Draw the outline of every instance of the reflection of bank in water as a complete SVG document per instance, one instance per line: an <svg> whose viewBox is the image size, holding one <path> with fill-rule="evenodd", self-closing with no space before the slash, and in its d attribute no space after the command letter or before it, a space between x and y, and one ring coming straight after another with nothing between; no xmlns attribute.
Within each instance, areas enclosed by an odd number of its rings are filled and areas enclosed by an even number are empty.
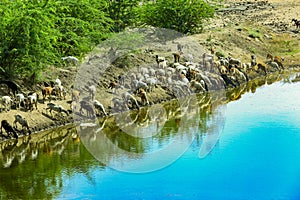
<svg viewBox="0 0 300 200"><path fill-rule="evenodd" d="M131 171L133 168L130 168L131 163L135 163L134 167L142 171L139 172L153 170L139 165L138 160L144 162L159 168L157 162L165 163L167 165L174 161L184 153L187 148L192 144L195 138L200 138L199 135L210 135L222 130L224 125L225 113L225 109L216 111L219 106L224 107L224 92L213 92L199 95L200 96L192 95L184 98L180 98L163 104L157 104L148 107L144 107L137 111L123 112L107 118L104 127L101 119L98 125L92 126L81 127L80 139L89 151L100 161L116 169ZM215 141L210 140L209 145L213 147L219 137L215 137ZM203 145L207 142L198 142L197 145ZM162 152L156 155L156 160L153 155L158 152ZM211 117L214 115L222 115L218 117ZM125 170L123 164L126 163ZM119 165L121 161L122 166Z"/></svg>
<svg viewBox="0 0 300 200"><path fill-rule="evenodd" d="M159 104L148 107L144 107L138 111L119 113L119 115L109 117L97 120L90 124L84 123L80 124L81 131L77 133L74 128L64 127L54 130L43 132L15 140L4 141L0 143L0 161L2 167L12 167L27 161L36 160L41 153L51 156L54 155L61 155L66 149L68 141L77 142L83 140L86 145L90 145L92 149L99 150L96 152L106 154L107 164L110 160L123 156L115 151L117 147L126 151L135 153L135 159L141 158L144 154L161 149L170 143L179 135L182 139L195 138L194 143L199 150L199 156L204 157L212 151L219 138L223 126L225 122L225 114L224 105L229 102L240 99L243 94L247 92L255 92L257 87L272 83L282 79L286 82L293 82L297 81L299 75L296 74L292 77L281 74L274 74L254 80L242 85L238 88L226 90L225 94L219 93L209 93L198 95L194 98L185 98L171 101L163 104ZM104 135L113 145L109 146L103 138ZM94 122L98 123L97 127Z"/></svg>
<svg viewBox="0 0 300 200"><path fill-rule="evenodd" d="M75 130L69 127L65 127L54 130L49 131L41 132L41 134L37 134L23 137L16 140L12 140L4 141L0 143L0 162L4 168L12 167L21 164L26 161L29 162L37 159L40 153L42 153L51 156L56 154L61 155L65 149L65 146L67 142L67 138L70 137Z"/></svg>

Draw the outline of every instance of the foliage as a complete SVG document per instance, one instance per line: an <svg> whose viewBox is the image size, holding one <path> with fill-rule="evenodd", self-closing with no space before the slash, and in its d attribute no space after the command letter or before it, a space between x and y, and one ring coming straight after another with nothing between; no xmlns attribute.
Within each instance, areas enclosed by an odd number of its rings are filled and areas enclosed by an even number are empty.
<svg viewBox="0 0 300 200"><path fill-rule="evenodd" d="M259 30L249 30L248 32L248 36L252 38L257 38L261 40L262 40L263 36L260 32Z"/></svg>
<svg viewBox="0 0 300 200"><path fill-rule="evenodd" d="M66 0L62 1L48 0L1 0L0 5L0 78L11 79L26 77L37 77L40 72L49 66L54 66L58 67L62 65L61 57L72 55L81 58L90 51L103 40L105 40L112 32L116 33L122 31L127 27L132 26L148 25L166 28L185 33L193 33L202 29L203 20L213 16L215 7L210 5L204 0L192 0L188 1L182 0L147 0L143 1L135 0L83 0L79 1L75 0ZM211 0L209 3L216 3L220 0ZM130 39L128 41L134 42L134 40Z"/></svg>
<svg viewBox="0 0 300 200"><path fill-rule="evenodd" d="M81 56L91 50L99 41L103 40L110 31L111 21L104 12L105 0L94 0L78 1L74 0L58 1L44 0L46 1L25 1L19 0L13 1L5 0L0 3L0 15L1 19L0 24L0 75L5 78L10 79L16 78L20 75L31 75L42 70L46 66L60 64L62 56L68 55Z"/></svg>
<svg viewBox="0 0 300 200"><path fill-rule="evenodd" d="M135 20L136 14L134 11L138 6L139 0L110 0L109 3L107 11L109 14L110 18L114 21L114 25L113 28L114 32L119 32L125 29L126 27L131 26L135 23Z"/></svg>
<svg viewBox="0 0 300 200"><path fill-rule="evenodd" d="M203 27L203 20L209 18L213 17L214 13L214 6L209 5L206 1L200 0L192 0L188 1L184 0L159 0L155 1L149 1L137 9L139 24L144 24L153 26L158 27L166 28L175 30L182 33L193 33L201 31Z"/></svg>

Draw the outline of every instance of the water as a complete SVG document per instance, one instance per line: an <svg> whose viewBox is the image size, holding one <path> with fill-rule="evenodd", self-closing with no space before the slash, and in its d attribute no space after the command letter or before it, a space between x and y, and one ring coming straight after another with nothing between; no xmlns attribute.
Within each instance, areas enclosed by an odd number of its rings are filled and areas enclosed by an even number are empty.
<svg viewBox="0 0 300 200"><path fill-rule="evenodd" d="M253 85L248 85L243 88L226 93L227 99L239 99L226 104L226 111L216 112L219 108L224 108L224 104L210 97L210 108L206 107L196 112L199 126L197 133L191 132L194 140L182 156L170 165L154 172L144 173L128 173L115 170L94 159L87 147L76 139L76 131L72 128L58 130L55 135L51 133L46 133L38 138L32 138L19 147L2 152L2 159L15 155L11 164L6 168L0 169L0 193L3 198L43 199L47 198L62 199L300 199L300 114L300 82L291 83L279 82L268 85L264 81L254 83L258 88L254 89ZM181 120L169 119L161 129L161 133L141 141L128 136L110 126L111 130L104 133L120 147L143 154L151 152L162 148L178 135L185 136L179 131L187 131L186 126L193 123L191 116L187 121ZM85 144L99 144L98 135L88 139L81 138ZM38 146L39 153L36 158L32 157L32 151L34 145ZM208 133L218 133L218 130L223 130L218 136ZM23 151L27 152L26 157L21 160ZM38 144L41 138L48 142ZM107 159L118 158L114 154ZM130 162L132 158L126 158L122 160ZM142 155L133 159L143 159Z"/></svg>

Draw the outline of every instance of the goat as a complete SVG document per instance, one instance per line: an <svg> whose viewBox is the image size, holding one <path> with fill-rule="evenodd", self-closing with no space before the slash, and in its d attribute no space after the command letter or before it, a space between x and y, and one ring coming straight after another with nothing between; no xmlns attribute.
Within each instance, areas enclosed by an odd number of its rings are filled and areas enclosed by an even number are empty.
<svg viewBox="0 0 300 200"><path fill-rule="evenodd" d="M31 134L31 130L30 132L28 121L20 114L16 114L15 117L15 121L13 123L14 127L17 128L17 123L19 123L22 127L23 131L25 127L26 129L27 130L29 134Z"/></svg>
<svg viewBox="0 0 300 200"><path fill-rule="evenodd" d="M101 112L106 116L108 116L108 114L107 114L103 105L103 103L102 105L99 101L95 100L94 99L93 104L96 110L100 111Z"/></svg>
<svg viewBox="0 0 300 200"><path fill-rule="evenodd" d="M96 86L94 85L92 85L88 87L89 96L90 96L92 100L94 100L96 91Z"/></svg>
<svg viewBox="0 0 300 200"><path fill-rule="evenodd" d="M143 89L146 91L149 91L149 87L148 87L147 83L146 83L142 81L138 81L136 85L136 89L135 87L136 91L136 92L140 89L142 88Z"/></svg>
<svg viewBox="0 0 300 200"><path fill-rule="evenodd" d="M206 90L204 86L203 87L204 83L204 82L202 79L201 81L203 84L202 84L199 82L195 80L192 80L190 83L190 88L194 88L194 90L192 90L196 93L203 92L207 91Z"/></svg>
<svg viewBox="0 0 300 200"><path fill-rule="evenodd" d="M284 58L283 58L279 56L274 56L269 53L268 53L266 57L268 59L270 59L270 61L274 61L275 62L283 69L284 69L282 62L283 60L284 62Z"/></svg>
<svg viewBox="0 0 300 200"><path fill-rule="evenodd" d="M138 109L140 109L140 108L136 99L134 96L127 92L126 92L122 94L122 97L127 104L130 103L132 108L135 107Z"/></svg>
<svg viewBox="0 0 300 200"><path fill-rule="evenodd" d="M158 67L164 69L169 65L167 64L168 62L169 61L165 60L161 62L159 62Z"/></svg>
<svg viewBox="0 0 300 200"><path fill-rule="evenodd" d="M43 101L45 101L46 97L49 96L49 101L51 101L51 96L53 92L53 88L49 86L50 87L46 87L42 88L42 91Z"/></svg>
<svg viewBox="0 0 300 200"><path fill-rule="evenodd" d="M156 60L158 67L160 63L160 62L164 62L166 60L165 57L159 57L157 54L156 56Z"/></svg>
<svg viewBox="0 0 300 200"><path fill-rule="evenodd" d="M300 26L300 20L294 19L293 17L292 22L294 22L294 25L297 27L295 28L299 28Z"/></svg>
<svg viewBox="0 0 300 200"><path fill-rule="evenodd" d="M235 76L239 79L243 79L244 81L248 81L248 79L247 75L240 71L238 68L232 67L230 70L230 72L232 76Z"/></svg>
<svg viewBox="0 0 300 200"><path fill-rule="evenodd" d="M241 66L241 61L238 59L234 59L236 58L229 57L229 65L235 66L234 65L238 67L239 69Z"/></svg>
<svg viewBox="0 0 300 200"><path fill-rule="evenodd" d="M11 97L9 96L3 96L1 100L1 103L4 107L5 111L9 111L11 107L12 101Z"/></svg>
<svg viewBox="0 0 300 200"><path fill-rule="evenodd" d="M141 88L140 90L139 88L138 96L140 96L142 104L145 105L149 105L149 102L146 91L145 90Z"/></svg>
<svg viewBox="0 0 300 200"><path fill-rule="evenodd" d="M17 133L14 129L8 122L7 120L2 120L1 122L1 126L0 130L1 128L1 132L3 135L2 128L4 128L4 129L8 135L9 136L14 138L18 138L19 137Z"/></svg>
<svg viewBox="0 0 300 200"><path fill-rule="evenodd" d="M47 106L46 111L47 111L49 110L52 117L52 110L53 110L61 114L61 113L65 113L68 117L69 113L65 108L64 110L63 106L52 103L48 103Z"/></svg>
<svg viewBox="0 0 300 200"><path fill-rule="evenodd" d="M121 87L116 81L111 81L109 85L108 89L112 89L114 94L116 94L117 90L117 89Z"/></svg>
<svg viewBox="0 0 300 200"><path fill-rule="evenodd" d="M73 102L74 100L77 104L79 101L80 91L76 90L73 90L72 93L71 98Z"/></svg>
<svg viewBox="0 0 300 200"><path fill-rule="evenodd" d="M19 109L20 109L21 105L22 102L25 108L26 106L26 100L24 95L22 94L16 94L16 101L15 99L16 104L16 108Z"/></svg>
<svg viewBox="0 0 300 200"><path fill-rule="evenodd" d="M257 65L258 69L264 71L265 74L267 74L267 66L265 64L259 63Z"/></svg>
<svg viewBox="0 0 300 200"><path fill-rule="evenodd" d="M251 56L251 67L255 66L257 64L256 61L256 57L253 53Z"/></svg>
<svg viewBox="0 0 300 200"><path fill-rule="evenodd" d="M129 110L128 105L127 107L127 102L122 99L115 97L112 99L113 107L113 109L118 112L119 111L125 111Z"/></svg>
<svg viewBox="0 0 300 200"><path fill-rule="evenodd" d="M55 81L55 85L61 86L61 80L57 78Z"/></svg>
<svg viewBox="0 0 300 200"><path fill-rule="evenodd" d="M18 94L18 88L20 88L15 82L7 80L0 80L0 84L4 84L8 86L7 87L10 89L14 96L16 95L17 92Z"/></svg>
<svg viewBox="0 0 300 200"><path fill-rule="evenodd" d="M276 68L277 70L281 70L281 69L277 63L278 62L273 61L269 60L271 61L268 61L265 63L273 68Z"/></svg>
<svg viewBox="0 0 300 200"><path fill-rule="evenodd" d="M28 96L26 100L26 108L31 111L33 110L33 108L34 104L37 111L38 107L37 109L38 94L34 92L35 93L33 93L29 95Z"/></svg>
<svg viewBox="0 0 300 200"><path fill-rule="evenodd" d="M183 45L179 43L178 45L177 43L177 50L181 53L179 54L183 54Z"/></svg>
<svg viewBox="0 0 300 200"><path fill-rule="evenodd" d="M232 81L230 77L225 74L221 74L221 76L224 81L226 85L227 86L231 85L235 87L236 87L236 84Z"/></svg>
<svg viewBox="0 0 300 200"><path fill-rule="evenodd" d="M284 62L284 58L283 58L279 56L275 56L273 59L275 63L276 62L283 70L284 68L284 67L282 63L283 60Z"/></svg>
<svg viewBox="0 0 300 200"><path fill-rule="evenodd" d="M150 77L146 79L146 83L148 84L148 88L149 92L152 92L158 81L156 78L155 78Z"/></svg>
<svg viewBox="0 0 300 200"><path fill-rule="evenodd" d="M228 72L227 68L223 65L222 65L218 68L221 75L222 74L227 74Z"/></svg>
<svg viewBox="0 0 300 200"><path fill-rule="evenodd" d="M56 95L57 97L65 99L67 93L65 89L62 85L55 85L55 87L53 89L52 93Z"/></svg>
<svg viewBox="0 0 300 200"><path fill-rule="evenodd" d="M119 75L118 78L118 83L123 86L124 86L125 82L125 76L123 75Z"/></svg>
<svg viewBox="0 0 300 200"><path fill-rule="evenodd" d="M81 102L80 100L80 111L79 109L80 114L83 114L83 110L86 110L87 114L87 117L95 117L95 111L93 107L92 103L91 103L87 101L82 100Z"/></svg>
<svg viewBox="0 0 300 200"><path fill-rule="evenodd" d="M69 65L71 63L72 64L76 66L77 66L79 61L76 57L72 56L68 56L66 57L62 57L62 60L68 63Z"/></svg>
<svg viewBox="0 0 300 200"><path fill-rule="evenodd" d="M173 52L174 62L175 63L179 63L181 54L180 52L175 52L174 54Z"/></svg>

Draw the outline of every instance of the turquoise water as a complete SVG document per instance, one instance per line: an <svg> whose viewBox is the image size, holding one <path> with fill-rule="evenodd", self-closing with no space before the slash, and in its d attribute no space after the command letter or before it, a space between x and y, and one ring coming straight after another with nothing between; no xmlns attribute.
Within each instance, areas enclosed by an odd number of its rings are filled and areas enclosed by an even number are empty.
<svg viewBox="0 0 300 200"><path fill-rule="evenodd" d="M245 93L240 100L231 102L227 106L225 126L215 147L205 158L200 159L198 156L199 146L193 144L176 162L165 168L154 172L142 174L133 174L116 171L109 168L95 168L90 170L91 181L79 173L71 177L64 176L64 186L58 198L115 199L300 199L300 114L300 87L300 83L286 84L279 82L270 85L265 85L257 89L255 93Z"/></svg>
<svg viewBox="0 0 300 200"><path fill-rule="evenodd" d="M214 97L205 98L201 100L201 109L186 109L188 114L180 119L171 117L162 125L149 122L147 128L137 130L161 130L159 134L140 140L127 136L107 120L104 130L108 138L120 147L143 155L132 158L143 163L145 154L162 148L179 135L184 146L188 136L192 143L182 155L171 164L156 171L145 173L129 173L116 170L98 161L91 154L83 136L80 143L73 128L66 128L50 133L41 134L15 144L10 144L1 151L0 158L0 199L238 199L300 199L300 82L290 83L286 80L268 85L263 82L255 85L263 85L255 90L251 85L231 93L226 93L227 97L235 96L236 101L231 101L225 105L226 99L214 104ZM98 144L102 149L106 148L98 134L87 136L90 146ZM119 157L108 150L108 160L121 160L125 166L133 160L129 157ZM154 165L168 159L163 155L150 163ZM198 123L198 129L192 129L191 134L187 134L194 122ZM166 108L166 115L173 113ZM219 109L223 112L214 112ZM206 106L202 105L210 101Z"/></svg>

